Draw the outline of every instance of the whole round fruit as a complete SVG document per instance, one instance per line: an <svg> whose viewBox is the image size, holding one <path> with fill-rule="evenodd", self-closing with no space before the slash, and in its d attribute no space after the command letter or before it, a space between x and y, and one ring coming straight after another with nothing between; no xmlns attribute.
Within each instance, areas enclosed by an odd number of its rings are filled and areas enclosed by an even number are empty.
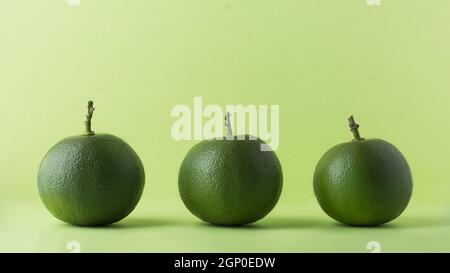
<svg viewBox="0 0 450 273"><path fill-rule="evenodd" d="M274 151L261 151L261 144L265 144L261 139L252 140L248 135L242 140L238 137L231 140L224 139L206 140L194 146L188 153L182 163L179 173L179 190L181 198L190 212L202 220L214 224L232 226L247 224L262 219L274 208L280 196L282 188L282 172L280 163Z"/></svg>
<svg viewBox="0 0 450 273"><path fill-rule="evenodd" d="M95 226L111 224L122 219L131 213L139 201L144 187L145 179L144 169L141 161L133 149L123 140L112 135L104 134L95 134L91 129L91 120L94 109L93 103L89 102L85 134L64 139L51 148L44 158L40 166L38 176L38 188L41 199L47 208L56 218L71 224L83 226Z"/></svg>
<svg viewBox="0 0 450 273"><path fill-rule="evenodd" d="M358 129L359 125L355 123L353 117L349 117L349 122L355 138L352 142L340 144L327 151L322 157L317 165L314 175L314 190L318 201L323 210L332 218L344 224L362 226L368 226L379 225L390 221L398 217L408 205L412 193L413 183L411 172L407 162L399 150L391 144L383 140L377 139L370 139L366 140L360 137Z"/></svg>

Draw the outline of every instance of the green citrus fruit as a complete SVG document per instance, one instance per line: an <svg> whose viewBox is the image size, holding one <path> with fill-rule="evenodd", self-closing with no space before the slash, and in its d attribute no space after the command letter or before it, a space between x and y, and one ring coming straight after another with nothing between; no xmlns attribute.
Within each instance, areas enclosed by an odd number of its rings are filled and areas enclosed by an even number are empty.
<svg viewBox="0 0 450 273"><path fill-rule="evenodd" d="M332 218L345 224L363 226L379 225L390 221L398 217L408 205L412 192L413 183L410 169L407 162L399 150L391 144L383 140L377 139L364 139L359 136L358 126L351 117L349 121L356 138L352 142L340 144L327 151L322 157L317 165L314 175L314 190L318 201L323 210Z"/></svg>
<svg viewBox="0 0 450 273"><path fill-rule="evenodd" d="M219 225L241 225L251 223L263 218L274 208L280 196L282 188L282 172L280 163L274 151L261 151L261 144L265 144L261 139L252 140L246 135L244 140L232 140L220 139L204 141L194 146L188 153L182 163L179 173L179 192L184 203L191 213L206 222Z"/></svg>
<svg viewBox="0 0 450 273"><path fill-rule="evenodd" d="M41 199L47 208L56 218L71 224L85 226L94 226L111 224L124 218L135 208L141 196L145 182L144 168L137 154L125 141L112 135L104 134L94 134L90 129L90 117L89 120L89 129L85 135L71 137L64 139L51 148L44 158L40 166L38 176L38 188Z"/></svg>

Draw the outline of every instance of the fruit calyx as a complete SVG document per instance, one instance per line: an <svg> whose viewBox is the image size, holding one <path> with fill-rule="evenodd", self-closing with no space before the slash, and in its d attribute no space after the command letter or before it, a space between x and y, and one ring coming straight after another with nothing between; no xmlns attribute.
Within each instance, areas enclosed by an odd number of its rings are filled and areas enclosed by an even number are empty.
<svg viewBox="0 0 450 273"><path fill-rule="evenodd" d="M356 123L354 118L352 114L348 119L350 129L352 132L354 136L354 137L353 141L357 141L364 140L364 138L361 138L359 131L359 124Z"/></svg>
<svg viewBox="0 0 450 273"><path fill-rule="evenodd" d="M93 114L93 113L95 109L93 105L93 101L88 101L88 107L87 105L88 110L88 114L86 115L85 126L85 135L89 136L94 135L96 134L94 133L96 132L92 131L91 125L91 121Z"/></svg>

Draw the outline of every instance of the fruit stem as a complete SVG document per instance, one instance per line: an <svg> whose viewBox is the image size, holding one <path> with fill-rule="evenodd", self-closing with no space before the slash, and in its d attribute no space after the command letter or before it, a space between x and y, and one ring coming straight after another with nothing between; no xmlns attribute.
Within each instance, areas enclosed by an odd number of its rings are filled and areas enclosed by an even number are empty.
<svg viewBox="0 0 450 273"><path fill-rule="evenodd" d="M88 114L86 115L85 126L85 135L93 135L95 134L91 127L91 121L93 114L93 113L95 109L93 106L93 101L88 101Z"/></svg>
<svg viewBox="0 0 450 273"><path fill-rule="evenodd" d="M361 138L359 131L359 124L356 123L354 118L352 114L348 119L349 123L349 126L354 136L353 142L354 141L363 140L363 138Z"/></svg>
<svg viewBox="0 0 450 273"><path fill-rule="evenodd" d="M233 135L232 128L231 124L230 117L231 116L229 112L227 112L225 118L225 125L227 129L227 139L233 139Z"/></svg>

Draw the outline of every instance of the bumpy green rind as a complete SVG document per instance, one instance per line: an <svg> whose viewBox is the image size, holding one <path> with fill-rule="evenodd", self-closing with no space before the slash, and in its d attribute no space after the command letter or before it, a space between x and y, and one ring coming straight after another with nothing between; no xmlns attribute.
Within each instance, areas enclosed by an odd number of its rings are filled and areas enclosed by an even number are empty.
<svg viewBox="0 0 450 273"><path fill-rule="evenodd" d="M362 140L337 145L325 153L317 165L314 175L314 190L318 201L323 210L332 218L344 224L362 226L371 226L386 223L398 217L408 205L412 194L413 182L411 171L406 160L397 148L384 140L376 139Z"/></svg>
<svg viewBox="0 0 450 273"><path fill-rule="evenodd" d="M206 140L196 145L189 151L184 160L179 171L179 193L184 203L191 213L206 222L219 225L241 225L251 223L259 220L266 216L275 206L281 194L283 179L281 165L274 151L260 151L260 145L265 142L259 139L250 141L246 135L246 140Z"/></svg>
<svg viewBox="0 0 450 273"><path fill-rule="evenodd" d="M139 201L142 194L145 182L145 177L143 165L137 154L125 141L112 135L99 134L88 136L77 136L64 139L51 148L44 158L40 166L38 176L38 188L41 199L47 208L56 218L71 224L83 226L95 226L111 224L122 219L131 213Z"/></svg>

